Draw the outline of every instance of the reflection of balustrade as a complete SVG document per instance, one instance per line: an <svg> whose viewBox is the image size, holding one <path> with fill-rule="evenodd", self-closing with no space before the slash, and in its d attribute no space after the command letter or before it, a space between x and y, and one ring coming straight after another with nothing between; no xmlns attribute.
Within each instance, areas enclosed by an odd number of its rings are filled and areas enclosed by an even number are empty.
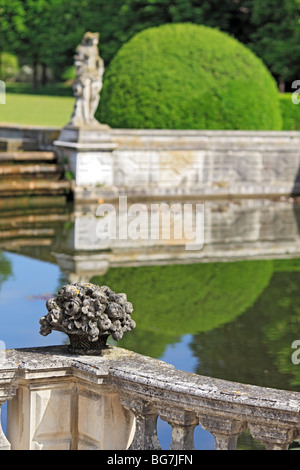
<svg viewBox="0 0 300 470"><path fill-rule="evenodd" d="M64 346L8 351L5 357L0 360L0 406L8 400L7 421L7 437L0 430L0 449L128 449L161 449L156 429L158 416L172 426L171 450L194 450L194 430L199 424L215 436L215 449L235 449L239 435L248 429L253 437L263 443L267 449L286 449L293 440L300 435L300 424L299 420L300 402L298 393L235 383L179 371L172 366L160 361L118 348L110 347L99 356L78 356L69 354Z"/></svg>

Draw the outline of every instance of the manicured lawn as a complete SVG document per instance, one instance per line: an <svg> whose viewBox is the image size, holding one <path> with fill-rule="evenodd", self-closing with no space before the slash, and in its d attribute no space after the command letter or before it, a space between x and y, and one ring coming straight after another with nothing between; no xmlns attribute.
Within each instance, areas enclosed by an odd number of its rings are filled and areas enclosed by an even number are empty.
<svg viewBox="0 0 300 470"><path fill-rule="evenodd" d="M6 93L6 104L0 104L0 123L6 123L27 124L34 125L57 126L64 126L70 119L75 101L73 97L63 96L49 96L29 94L9 93Z"/></svg>

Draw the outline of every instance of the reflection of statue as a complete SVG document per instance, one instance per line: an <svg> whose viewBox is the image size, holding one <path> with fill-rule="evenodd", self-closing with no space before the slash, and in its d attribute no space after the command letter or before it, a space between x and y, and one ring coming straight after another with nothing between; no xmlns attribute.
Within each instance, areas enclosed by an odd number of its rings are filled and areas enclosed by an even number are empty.
<svg viewBox="0 0 300 470"><path fill-rule="evenodd" d="M104 63L98 52L99 33L94 33L86 32L81 43L77 48L75 56L76 75L76 79L73 86L74 94L76 98L76 102L70 124L75 126L99 124L94 115L97 109L100 97L100 92L102 88L102 79L104 71Z"/></svg>

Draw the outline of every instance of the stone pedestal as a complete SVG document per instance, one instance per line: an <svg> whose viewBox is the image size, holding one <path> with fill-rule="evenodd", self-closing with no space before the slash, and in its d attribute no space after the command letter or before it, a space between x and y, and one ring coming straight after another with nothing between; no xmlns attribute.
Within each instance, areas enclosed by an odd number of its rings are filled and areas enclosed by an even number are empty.
<svg viewBox="0 0 300 470"><path fill-rule="evenodd" d="M114 178L113 151L117 146L111 139L110 130L109 126L98 124L91 126L83 126L77 127L68 125L63 128L58 139L54 143L58 151L60 161L64 164L66 171L70 171L74 181L75 187L84 188L92 187L94 188L107 187L111 188L114 183Z"/></svg>

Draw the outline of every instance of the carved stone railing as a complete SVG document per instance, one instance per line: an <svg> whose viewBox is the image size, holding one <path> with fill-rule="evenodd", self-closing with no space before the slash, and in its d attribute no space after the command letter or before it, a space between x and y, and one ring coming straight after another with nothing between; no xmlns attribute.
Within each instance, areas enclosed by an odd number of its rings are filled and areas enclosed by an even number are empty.
<svg viewBox="0 0 300 470"><path fill-rule="evenodd" d="M10 443L4 433L1 424L1 407L6 401L11 399L15 395L17 387L17 383L15 380L15 371L10 368L6 369L6 368L2 369L1 366L7 361L4 361L5 355L2 350L0 353L0 450L10 450Z"/></svg>
<svg viewBox="0 0 300 470"><path fill-rule="evenodd" d="M287 449L290 443L300 435L300 393L272 389L230 382L179 371L169 364L116 347L109 347L97 356L80 356L70 353L64 345L43 348L8 350L0 362L0 406L7 400L7 437L0 430L0 449L100 449L159 450L160 446L156 429L158 416L172 426L171 450L194 450L194 429L198 425L212 433L215 438L215 449L235 449L238 436L248 429L253 437L264 444L267 449Z"/></svg>

